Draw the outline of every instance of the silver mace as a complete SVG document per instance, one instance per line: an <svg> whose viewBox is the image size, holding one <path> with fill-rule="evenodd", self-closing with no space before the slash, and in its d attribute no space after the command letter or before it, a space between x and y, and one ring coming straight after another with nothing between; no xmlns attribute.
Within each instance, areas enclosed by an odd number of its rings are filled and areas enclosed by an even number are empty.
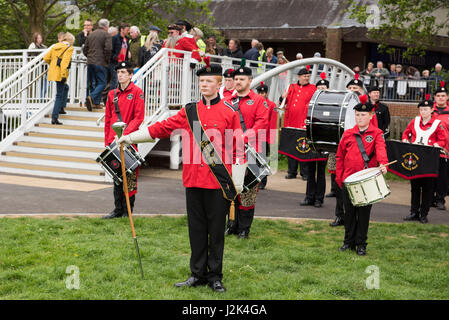
<svg viewBox="0 0 449 320"><path fill-rule="evenodd" d="M120 150L121 164L123 180L123 188L125 195L127 207L128 215L131 227L133 239L134 239L137 255L139 262L142 279L144 279L144 275L140 253L137 238L135 231L129 199L128 186L126 174L125 161L123 145L121 142L120 146ZM120 139L126 126L126 123L122 122L115 122L112 126L112 128Z"/></svg>

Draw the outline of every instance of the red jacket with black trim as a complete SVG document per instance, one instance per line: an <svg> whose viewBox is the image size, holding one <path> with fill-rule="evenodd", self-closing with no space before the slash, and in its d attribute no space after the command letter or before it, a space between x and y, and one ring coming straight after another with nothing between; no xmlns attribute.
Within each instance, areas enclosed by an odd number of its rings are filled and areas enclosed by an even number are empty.
<svg viewBox="0 0 449 320"><path fill-rule="evenodd" d="M117 88L118 106L123 120L127 125L123 133L125 136L139 129L139 127L143 121L145 116L145 110L144 95L142 90L131 81L127 88L123 91L119 88ZM119 120L115 110L115 105L113 101L114 97L114 90L110 90L108 94L105 111L105 124L104 128L105 138L105 147L112 143L116 134L111 125Z"/></svg>
<svg viewBox="0 0 449 320"><path fill-rule="evenodd" d="M235 93L230 99L226 99L226 102L232 104L232 100L238 97L239 98L239 107L247 130L244 134L244 137L247 137L249 144L255 148L258 153L262 151L260 142L266 138L266 131L268 127L269 106L263 97L257 94L252 90L250 90L249 94L243 97L239 97ZM258 138L260 134L259 130L265 130L259 142ZM239 110L235 112L239 117Z"/></svg>
<svg viewBox="0 0 449 320"><path fill-rule="evenodd" d="M309 103L313 95L317 89L314 84L310 84L302 86L298 82L289 86L287 95L286 100L285 115L284 120L284 127L305 128L305 121L307 117Z"/></svg>
<svg viewBox="0 0 449 320"><path fill-rule="evenodd" d="M344 180L352 174L364 169L365 163L363 159L354 134L360 134L357 124L354 128L346 130L343 135L339 143L336 157L337 161L336 166L336 181L339 186L342 187ZM388 160L385 142L383 136L383 131L371 124L361 135L363 144L367 154L369 156L375 153L368 165L368 167L376 167L378 163L383 164L387 164Z"/></svg>
<svg viewBox="0 0 449 320"><path fill-rule="evenodd" d="M198 145L191 131L186 114L185 108L182 108L177 114L165 120L156 123L148 127L150 136L154 138L168 138L175 130L182 135L183 161L183 184L185 188L221 189L221 187L205 161ZM212 101L210 106L205 105L203 101L197 102L198 114L201 125L213 144L217 152L221 154L221 157L230 174L232 174L232 165L235 154L235 146L234 142L231 150L229 146L226 149L226 129L238 130L242 131L238 115L232 108L225 106L223 102L219 97Z"/></svg>

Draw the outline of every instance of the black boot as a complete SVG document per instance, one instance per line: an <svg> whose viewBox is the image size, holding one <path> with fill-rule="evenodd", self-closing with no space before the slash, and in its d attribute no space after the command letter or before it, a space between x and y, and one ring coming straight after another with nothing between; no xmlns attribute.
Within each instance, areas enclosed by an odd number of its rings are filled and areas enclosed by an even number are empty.
<svg viewBox="0 0 449 320"><path fill-rule="evenodd" d="M124 216L122 210L117 211L117 209L114 210L109 214L102 217L102 219L107 219L120 218Z"/></svg>
<svg viewBox="0 0 449 320"><path fill-rule="evenodd" d="M51 122L51 124L56 125L62 125L62 123L57 120L59 119L53 118Z"/></svg>
<svg viewBox="0 0 449 320"><path fill-rule="evenodd" d="M330 223L330 226L333 227L340 226L344 226L344 220L342 218L338 217L336 217L334 221L335 222Z"/></svg>
<svg viewBox="0 0 449 320"><path fill-rule="evenodd" d="M402 220L407 221L415 221L419 220L419 216L418 213L414 212L409 212L411 213Z"/></svg>

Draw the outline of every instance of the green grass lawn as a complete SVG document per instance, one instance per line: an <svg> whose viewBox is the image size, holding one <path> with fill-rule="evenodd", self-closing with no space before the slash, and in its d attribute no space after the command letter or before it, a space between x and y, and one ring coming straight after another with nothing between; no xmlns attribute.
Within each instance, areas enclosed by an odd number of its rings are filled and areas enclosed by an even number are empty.
<svg viewBox="0 0 449 320"><path fill-rule="evenodd" d="M306 221L302 223L255 219L249 240L242 240L232 236L226 237L223 272L223 281L228 290L225 294L214 293L207 287L177 289L172 284L186 279L190 273L189 265L190 251L186 217L157 217L153 218L136 218L135 222L146 279L141 281L135 250L128 219L102 220L98 218L70 218L36 219L32 218L0 219L0 299L449 299L449 226L412 223L397 224L371 223L366 257L359 257L353 252L339 252L344 232L343 228L331 228L326 221ZM79 269L80 289L66 289L66 279L72 275L65 272L70 265ZM371 276L364 271L373 264L379 271L379 289L366 289L366 279Z"/></svg>

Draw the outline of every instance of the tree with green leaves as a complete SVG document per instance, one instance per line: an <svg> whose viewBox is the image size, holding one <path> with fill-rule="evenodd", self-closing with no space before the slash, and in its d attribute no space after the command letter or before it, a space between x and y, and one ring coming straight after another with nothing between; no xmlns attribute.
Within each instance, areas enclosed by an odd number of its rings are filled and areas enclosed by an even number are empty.
<svg viewBox="0 0 449 320"><path fill-rule="evenodd" d="M40 32L43 36L44 42L48 45L56 41L58 31L69 31L75 34L81 30L84 19L90 18L95 22L102 18L110 19L111 25L117 25L121 22L125 22L131 25L139 26L143 33L152 25L159 26L165 33L165 26L175 19L188 17L188 20L195 24L200 21L208 26L212 25L213 19L208 6L210 0L205 1L185 0L72 0L73 6L66 6L63 1L53 0L0 0L0 12L2 12L2 21L0 25L0 29L2 36L0 40L0 49L12 49L28 47L34 32Z"/></svg>
<svg viewBox="0 0 449 320"><path fill-rule="evenodd" d="M349 11L351 12L351 18L355 18L358 22L374 26L368 29L368 36L372 39L380 43L379 48L391 54L395 49L390 47L392 41L399 41L407 47L403 54L405 58L413 55L424 55L425 51L434 46L446 47L436 35L442 35L442 31L445 31L445 36L449 36L449 0L381 0L373 1L371 6L366 1L356 0L348 0L350 3Z"/></svg>

